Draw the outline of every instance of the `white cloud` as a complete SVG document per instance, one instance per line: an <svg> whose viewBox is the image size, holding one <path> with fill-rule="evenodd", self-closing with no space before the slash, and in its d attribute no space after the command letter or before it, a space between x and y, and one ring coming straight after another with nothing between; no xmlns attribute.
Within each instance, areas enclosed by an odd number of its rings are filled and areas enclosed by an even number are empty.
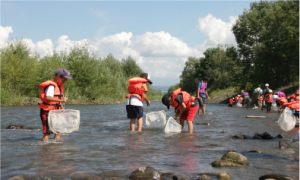
<svg viewBox="0 0 300 180"><path fill-rule="evenodd" d="M89 44L87 39L80 40L78 41L74 41L70 39L67 35L63 35L59 37L56 43L56 45L55 52L60 53L64 53L68 54L73 48L77 48L84 47L88 48Z"/></svg>
<svg viewBox="0 0 300 180"><path fill-rule="evenodd" d="M31 53L31 54L36 55L40 56L38 57L52 56L54 52L53 49L53 44L52 40L48 39L43 40L35 43L30 39L24 38L26 39L22 39L21 42L26 45L29 49Z"/></svg>
<svg viewBox="0 0 300 180"><path fill-rule="evenodd" d="M7 46L10 34L14 32L13 31L12 27L8 26L0 26L0 48L2 48L6 46Z"/></svg>
<svg viewBox="0 0 300 180"><path fill-rule="evenodd" d="M162 31L160 32L147 32L142 35L137 37L136 39L135 46L144 56L159 57L183 57L195 55L197 54L197 50L189 47L186 43L166 32Z"/></svg>
<svg viewBox="0 0 300 180"><path fill-rule="evenodd" d="M215 46L219 44L226 44L235 45L236 43L234 35L232 32L232 28L235 23L237 19L238 18L233 16L229 17L229 22L225 22L222 20L217 18L210 14L206 16L198 19L198 24L199 30L205 34L207 38L207 39L205 43L209 46Z"/></svg>
<svg viewBox="0 0 300 180"><path fill-rule="evenodd" d="M150 73L155 84L162 85L170 85L178 82L181 73L184 67L185 62L189 56L203 56L203 52L210 47L214 47L219 44L236 44L234 36L231 30L232 27L236 21L237 17L230 17L228 22L219 19L210 14L206 16L198 19L198 25L200 32L204 34L207 38L196 47L192 47L182 40L173 36L168 32L163 31L157 32L146 32L139 35L135 35L131 32L122 32L108 36L92 39L72 40L66 35L62 35L55 41L48 39L34 42L30 39L24 39L20 40L30 49L31 54L41 56L39 57L51 56L54 52L61 53L69 53L74 47L86 47L90 53L99 57L104 57L111 54L118 59L121 59L130 56L135 59L140 66L147 72ZM9 42L9 37L13 30L11 27L4 27L0 26L0 48L6 47Z"/></svg>

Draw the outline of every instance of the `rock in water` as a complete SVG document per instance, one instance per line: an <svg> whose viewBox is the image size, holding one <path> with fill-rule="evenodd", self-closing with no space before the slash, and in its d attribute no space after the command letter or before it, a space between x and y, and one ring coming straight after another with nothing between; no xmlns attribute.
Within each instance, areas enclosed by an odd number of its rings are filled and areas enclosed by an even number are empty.
<svg viewBox="0 0 300 180"><path fill-rule="evenodd" d="M213 162L212 165L214 167L241 167L249 164L248 161L247 157L239 153L230 151L223 155L223 157L219 160Z"/></svg>
<svg viewBox="0 0 300 180"><path fill-rule="evenodd" d="M8 179L9 180L25 180L25 177L23 176L14 176Z"/></svg>
<svg viewBox="0 0 300 180"><path fill-rule="evenodd" d="M141 167L137 169L130 174L129 179L132 180L159 180L160 178L160 172L152 167Z"/></svg>
<svg viewBox="0 0 300 180"><path fill-rule="evenodd" d="M24 125L16 124L10 124L5 128L8 129L25 129L25 126Z"/></svg>
<svg viewBox="0 0 300 180"><path fill-rule="evenodd" d="M182 176L177 175L173 173L162 173L160 176L160 180L188 180L189 178Z"/></svg>
<svg viewBox="0 0 300 180"><path fill-rule="evenodd" d="M277 174L266 174L268 175L264 175L259 178L259 180L294 180L290 177L285 175Z"/></svg>
<svg viewBox="0 0 300 180"><path fill-rule="evenodd" d="M86 172L74 172L76 173L72 173L70 176L72 180L101 180L101 178L100 177L90 173Z"/></svg>
<svg viewBox="0 0 300 180"><path fill-rule="evenodd" d="M203 175L202 175L197 179L200 180L211 180L213 179L209 176L205 174Z"/></svg>
<svg viewBox="0 0 300 180"><path fill-rule="evenodd" d="M252 138L248 136L243 134L238 134L240 135L235 135L231 137L234 139L250 139Z"/></svg>
<svg viewBox="0 0 300 180"><path fill-rule="evenodd" d="M231 176L227 173L221 172L223 173L203 173L199 174L199 176L198 180L211 180L215 179L222 180L231 180Z"/></svg>

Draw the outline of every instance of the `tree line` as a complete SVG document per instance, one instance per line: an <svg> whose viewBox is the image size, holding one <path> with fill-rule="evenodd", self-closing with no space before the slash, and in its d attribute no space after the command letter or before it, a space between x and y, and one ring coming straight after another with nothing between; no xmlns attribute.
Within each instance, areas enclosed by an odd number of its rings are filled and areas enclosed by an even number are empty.
<svg viewBox="0 0 300 180"><path fill-rule="evenodd" d="M204 57L189 57L180 78L179 86L190 92L195 92L198 81L206 77L208 80L210 90L224 89L231 87L237 87L237 89L246 89L251 90L259 85L266 83L271 84L272 88L276 88L296 82L298 85L299 77L299 1L263 1L251 3L249 10L245 10L243 14L239 16L237 21L232 29L237 43L237 47L233 47L224 45L207 49L204 53Z"/></svg>
<svg viewBox="0 0 300 180"><path fill-rule="evenodd" d="M56 69L63 67L69 70L73 76L73 80L67 81L65 93L68 98L75 103L84 103L88 102L103 103L113 103L117 101L123 101L127 92L127 81L130 77L137 76L143 72L141 68L136 64L135 60L130 57L120 60L116 59L111 54L104 58L98 58L93 56L84 48L75 48L68 54L55 54L52 56L41 58L30 55L30 52L26 46L20 42L11 44L0 52L1 64L1 105L8 105L31 104L36 101L40 91L37 86L42 82L49 79L53 79L54 73ZM160 94L156 91L152 91L150 95Z"/></svg>

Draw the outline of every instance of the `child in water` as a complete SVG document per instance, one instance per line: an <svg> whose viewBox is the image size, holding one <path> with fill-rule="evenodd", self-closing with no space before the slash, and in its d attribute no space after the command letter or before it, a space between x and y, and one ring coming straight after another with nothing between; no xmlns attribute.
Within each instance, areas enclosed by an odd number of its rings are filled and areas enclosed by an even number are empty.
<svg viewBox="0 0 300 180"><path fill-rule="evenodd" d="M40 110L40 116L42 123L42 128L43 136L42 140L46 143L49 139L50 133L51 133L48 126L48 115L49 111L59 109L63 109L62 103L66 103L67 99L64 95L64 84L67 80L72 79L70 72L65 69L61 68L56 71L53 80L49 80L42 82L38 87L42 89L40 95L40 100L43 102L39 104ZM61 140L61 133L56 133L55 138L56 142Z"/></svg>
<svg viewBox="0 0 300 180"><path fill-rule="evenodd" d="M126 96L127 100L126 105L127 116L130 120L130 131L135 131L135 126L137 120L138 128L138 132L142 132L143 118L143 102L146 102L149 107L150 103L150 102L146 95L147 91L148 93L147 83L152 84L152 80L151 82L150 77L147 73L144 73L139 76L141 77L135 77L128 80L129 84L128 89L129 94Z"/></svg>

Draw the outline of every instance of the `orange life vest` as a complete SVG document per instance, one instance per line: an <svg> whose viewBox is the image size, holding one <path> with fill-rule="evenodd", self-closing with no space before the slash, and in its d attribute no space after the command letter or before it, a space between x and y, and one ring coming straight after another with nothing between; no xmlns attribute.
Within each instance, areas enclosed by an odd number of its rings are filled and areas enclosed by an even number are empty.
<svg viewBox="0 0 300 180"><path fill-rule="evenodd" d="M299 101L293 101L291 102L283 104L293 110L299 111Z"/></svg>
<svg viewBox="0 0 300 180"><path fill-rule="evenodd" d="M265 95L265 101L269 103L272 103L273 102L273 98L271 93L269 93Z"/></svg>
<svg viewBox="0 0 300 180"><path fill-rule="evenodd" d="M51 80L47 80L39 85L39 89L40 87L42 90L40 94L40 98L42 102L42 103L39 104L39 107L44 110L48 111L58 109L62 108L61 107L62 102L51 101L47 100L46 95L46 91L45 93L46 88L53 84L54 88L54 98L58 100L62 99L62 98L64 94L64 87L63 85L59 86L58 85L57 83Z"/></svg>
<svg viewBox="0 0 300 180"><path fill-rule="evenodd" d="M137 97L137 98L143 102L144 100L145 93L149 92L148 91L147 84L148 81L144 78L139 77L135 77L128 80L129 84L128 87L128 92L129 94L125 97L127 98L131 98L133 96Z"/></svg>
<svg viewBox="0 0 300 180"><path fill-rule="evenodd" d="M299 101L299 95L298 95L295 93L294 93L288 97L288 100L291 101Z"/></svg>
<svg viewBox="0 0 300 180"><path fill-rule="evenodd" d="M172 92L171 99L171 104L169 104L177 110L181 110L181 104L180 106L176 100L176 98L178 95L182 95L183 97L183 102L186 106L187 111L192 105L193 105L196 98L185 91L182 91L180 87Z"/></svg>
<svg viewBox="0 0 300 180"><path fill-rule="evenodd" d="M288 102L288 100L284 97L279 97L278 101L280 104L281 105L282 105Z"/></svg>

